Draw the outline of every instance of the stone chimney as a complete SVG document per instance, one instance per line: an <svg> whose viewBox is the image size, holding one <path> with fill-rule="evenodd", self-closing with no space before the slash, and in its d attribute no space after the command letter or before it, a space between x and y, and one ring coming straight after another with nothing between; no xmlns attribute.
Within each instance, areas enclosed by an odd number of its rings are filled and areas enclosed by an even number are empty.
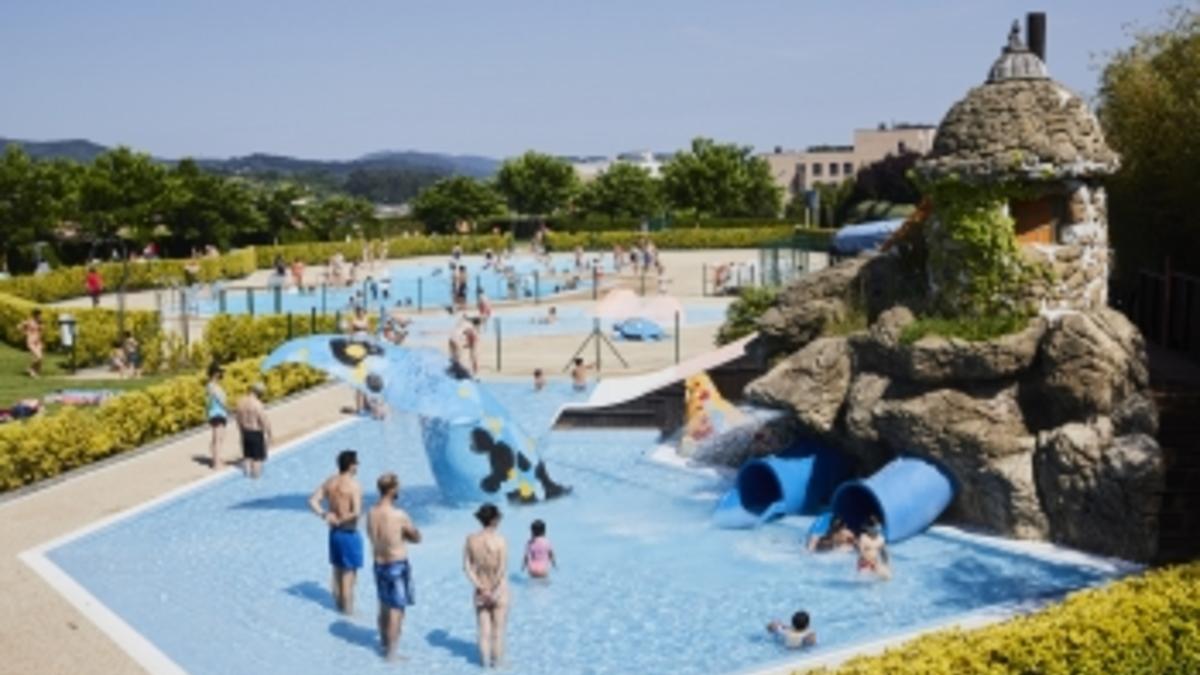
<svg viewBox="0 0 1200 675"><path fill-rule="evenodd" d="M1026 17L1026 40L1030 51L1033 52L1044 64L1046 61L1046 29L1047 21L1045 12L1029 12Z"/></svg>

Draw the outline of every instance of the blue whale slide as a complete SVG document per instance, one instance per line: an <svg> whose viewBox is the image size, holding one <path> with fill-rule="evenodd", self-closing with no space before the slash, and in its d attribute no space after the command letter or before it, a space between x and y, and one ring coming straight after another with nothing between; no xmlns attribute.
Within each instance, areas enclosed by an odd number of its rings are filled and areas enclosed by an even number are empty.
<svg viewBox="0 0 1200 675"><path fill-rule="evenodd" d="M734 488L725 494L719 502L713 515L714 524L724 528L750 528L772 519L791 514L813 514L826 506L836 487L850 475L848 463L842 454L830 449L810 444L803 444L785 452L783 456L770 456L752 460L744 464L739 471Z"/></svg>
<svg viewBox="0 0 1200 675"><path fill-rule="evenodd" d="M843 520L852 529L858 531L871 515L877 515L881 522L885 539L890 543L900 542L923 531L934 522L949 505L956 493L956 484L950 473L936 463L916 457L898 457L868 478L846 482L836 489L832 501L832 513Z"/></svg>

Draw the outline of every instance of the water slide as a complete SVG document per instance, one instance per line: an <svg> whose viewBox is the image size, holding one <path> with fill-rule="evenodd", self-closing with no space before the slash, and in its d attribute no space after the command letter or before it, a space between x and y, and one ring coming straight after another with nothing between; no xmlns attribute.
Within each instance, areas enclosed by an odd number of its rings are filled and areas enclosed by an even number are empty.
<svg viewBox="0 0 1200 675"><path fill-rule="evenodd" d="M757 526L769 520L791 514L815 514L827 505L836 487L850 475L849 465L844 455L834 450L809 442L802 442L778 455L754 459L744 464L738 472L734 487L721 498L713 514L714 524L724 528L748 528Z"/></svg>
<svg viewBox="0 0 1200 675"><path fill-rule="evenodd" d="M555 482L537 453L537 441L523 430L494 396L445 355L437 350L393 346L371 341L356 341L339 335L321 335L293 339L274 350L261 364L264 372L285 363L307 364L347 383L367 395L382 397L392 409L415 413L421 417L425 446L437 484L447 499L466 502L506 498L512 502L529 503L565 495L571 489Z"/></svg>
<svg viewBox="0 0 1200 675"><path fill-rule="evenodd" d="M878 516L882 524L885 539L890 543L900 542L923 531L933 523L949 505L956 493L957 485L950 473L938 464L918 457L898 457L870 477L843 483L832 496L832 513L857 531L872 514Z"/></svg>

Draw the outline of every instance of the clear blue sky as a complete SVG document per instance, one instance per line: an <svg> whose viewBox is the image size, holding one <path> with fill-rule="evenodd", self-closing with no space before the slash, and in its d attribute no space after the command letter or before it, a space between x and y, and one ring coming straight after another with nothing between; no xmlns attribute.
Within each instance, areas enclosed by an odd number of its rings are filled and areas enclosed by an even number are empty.
<svg viewBox="0 0 1200 675"><path fill-rule="evenodd" d="M1068 2L877 0L729 0L463 1L451 0L4 0L0 12L0 136L42 140L84 137L106 144L123 143L164 157L241 155L259 151L317 158L348 158L385 148L508 156L531 148L558 154L610 154L629 149L673 150L699 134L765 148L850 142L852 129L891 120L934 123L970 87L981 82L1004 41L1010 22L1032 8L1048 11L1048 63L1052 75L1086 97L1094 95L1102 54L1128 44L1125 24L1159 25L1170 0L1076 0Z"/></svg>

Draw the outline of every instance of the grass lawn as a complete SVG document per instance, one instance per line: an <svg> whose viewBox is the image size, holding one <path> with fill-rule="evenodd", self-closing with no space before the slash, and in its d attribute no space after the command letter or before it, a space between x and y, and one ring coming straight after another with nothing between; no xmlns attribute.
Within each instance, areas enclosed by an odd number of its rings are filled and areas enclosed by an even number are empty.
<svg viewBox="0 0 1200 675"><path fill-rule="evenodd" d="M160 375L129 379L78 379L70 377L66 365L66 358L59 355L48 355L43 365L43 376L39 379L30 378L26 373L30 359L28 352L0 343L0 407L7 407L24 398L37 398L64 388L96 390L100 389L123 390L139 389L161 381L166 377Z"/></svg>

